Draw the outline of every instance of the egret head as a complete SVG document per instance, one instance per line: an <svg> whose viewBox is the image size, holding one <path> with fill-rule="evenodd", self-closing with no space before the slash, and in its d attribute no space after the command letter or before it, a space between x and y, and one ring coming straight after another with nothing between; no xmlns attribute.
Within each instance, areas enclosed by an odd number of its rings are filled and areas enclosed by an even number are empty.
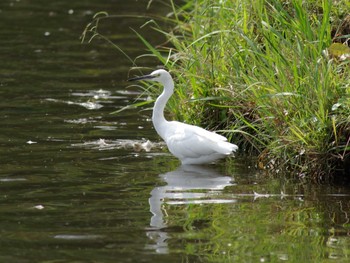
<svg viewBox="0 0 350 263"><path fill-rule="evenodd" d="M170 75L166 70L162 69L160 69L153 71L151 74L142 76L129 79L127 80L129 81L146 80L156 81L161 83L163 84L172 79Z"/></svg>

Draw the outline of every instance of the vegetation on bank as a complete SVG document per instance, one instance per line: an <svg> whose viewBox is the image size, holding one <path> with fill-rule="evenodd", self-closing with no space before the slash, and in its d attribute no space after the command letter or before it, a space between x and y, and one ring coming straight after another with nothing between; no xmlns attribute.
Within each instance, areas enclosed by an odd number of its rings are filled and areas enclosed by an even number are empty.
<svg viewBox="0 0 350 263"><path fill-rule="evenodd" d="M225 133L242 151L259 155L259 167L277 172L281 170L290 170L303 177L308 176L319 179L329 175L341 173L346 176L350 171L350 51L349 46L350 30L349 1L311 0L307 1L297 0L286 1L272 0L235 1L215 0L190 0L178 8L173 4L172 19L167 18L172 24L172 30L166 30L159 27L155 28L167 37L168 43L154 48L143 35L138 35L148 48L171 73L176 79L176 94L169 104L169 110L179 119L213 129L218 129Z"/></svg>

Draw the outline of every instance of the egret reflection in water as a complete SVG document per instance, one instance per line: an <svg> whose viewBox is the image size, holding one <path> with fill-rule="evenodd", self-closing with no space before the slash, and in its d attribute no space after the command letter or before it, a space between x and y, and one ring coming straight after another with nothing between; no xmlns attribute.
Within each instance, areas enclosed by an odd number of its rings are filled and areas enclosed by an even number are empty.
<svg viewBox="0 0 350 263"><path fill-rule="evenodd" d="M202 204L213 203L231 203L236 201L233 199L226 199L218 198L218 194L227 186L233 185L233 177L225 176L215 170L208 167L189 165L182 165L173 171L160 175L160 177L167 185L156 187L151 191L151 196L149 199L150 211L152 214L150 221L150 228L146 235L156 244L146 246L150 249L154 250L158 253L168 253L167 239L169 239L168 232L164 230L168 227L166 217L171 216L172 215L166 215L165 204L170 205Z"/></svg>

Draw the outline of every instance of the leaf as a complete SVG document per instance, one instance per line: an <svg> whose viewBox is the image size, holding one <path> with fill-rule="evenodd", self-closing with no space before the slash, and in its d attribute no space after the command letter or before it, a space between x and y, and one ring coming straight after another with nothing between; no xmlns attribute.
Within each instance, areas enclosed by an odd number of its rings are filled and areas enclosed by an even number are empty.
<svg viewBox="0 0 350 263"><path fill-rule="evenodd" d="M306 145L308 145L308 144L305 138L304 137L305 134L297 127L295 126L291 127L290 126L290 131L301 141Z"/></svg>
<svg viewBox="0 0 350 263"><path fill-rule="evenodd" d="M132 29L135 33L145 45L149 50L154 55L164 64L166 63L166 60L159 51L155 48L143 37L136 31L133 29Z"/></svg>
<svg viewBox="0 0 350 263"><path fill-rule="evenodd" d="M100 11L100 12L95 13L93 17L93 19L96 19L102 17L108 17L109 16L108 12L104 11Z"/></svg>
<svg viewBox="0 0 350 263"><path fill-rule="evenodd" d="M153 100L146 100L148 101L144 101L140 102L125 106L118 110L110 113L111 114L118 114L123 111L130 109L134 109L142 106L147 105L153 102Z"/></svg>
<svg viewBox="0 0 350 263"><path fill-rule="evenodd" d="M333 111L335 111L341 106L343 105L340 103L336 103L334 105L333 103L331 110Z"/></svg>
<svg viewBox="0 0 350 263"><path fill-rule="evenodd" d="M350 59L350 48L347 46L340 43L333 43L328 49L330 56L341 60Z"/></svg>
<svg viewBox="0 0 350 263"><path fill-rule="evenodd" d="M222 101L226 100L224 101L232 100L232 98L224 96L211 96L207 97L191 99L187 100L190 102L203 101Z"/></svg>

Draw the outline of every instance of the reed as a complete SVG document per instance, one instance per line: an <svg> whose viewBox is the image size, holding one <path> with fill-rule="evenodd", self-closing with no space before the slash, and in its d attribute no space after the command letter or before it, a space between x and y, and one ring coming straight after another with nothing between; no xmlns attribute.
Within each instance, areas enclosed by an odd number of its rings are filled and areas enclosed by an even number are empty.
<svg viewBox="0 0 350 263"><path fill-rule="evenodd" d="M179 119L213 128L218 128L229 136L242 150L259 154L260 168L277 170L284 168L291 170L300 176L308 175L314 178L319 178L332 174L337 170L343 168L344 161L349 158L350 111L349 106L349 59L341 62L330 57L326 52L334 40L331 33L335 22L340 16L340 5L346 13L346 1L340 1L335 7L330 0L316 1L300 1L255 0L229 1L198 0L187 2L186 8L174 7L174 30L167 32L157 29L166 35L171 45L155 48L150 47L146 39L139 34L141 39L159 59L177 78L176 96L170 104L170 111L176 114Z"/></svg>
<svg viewBox="0 0 350 263"><path fill-rule="evenodd" d="M331 175L342 173L345 178L350 169L350 75L350 47L335 42L348 42L349 36L341 32L350 32L349 1L313 0L306 1L254 0L229 1L221 0L188 0L180 7L170 0L173 11L171 15L162 19L173 26L171 30L165 29L152 22L155 29L168 38L167 45L154 47L144 35L134 31L154 57L169 70L176 79L176 93L169 103L169 110L177 119L224 132L245 153L259 155L257 166L275 173L282 170L287 170L302 178L322 179ZM83 34L83 38L89 41L98 36L108 41L108 38L98 33L98 21L109 17L103 12L97 14L92 23L88 24ZM156 93L157 89L151 88L147 90ZM87 38L88 33L93 36Z"/></svg>

